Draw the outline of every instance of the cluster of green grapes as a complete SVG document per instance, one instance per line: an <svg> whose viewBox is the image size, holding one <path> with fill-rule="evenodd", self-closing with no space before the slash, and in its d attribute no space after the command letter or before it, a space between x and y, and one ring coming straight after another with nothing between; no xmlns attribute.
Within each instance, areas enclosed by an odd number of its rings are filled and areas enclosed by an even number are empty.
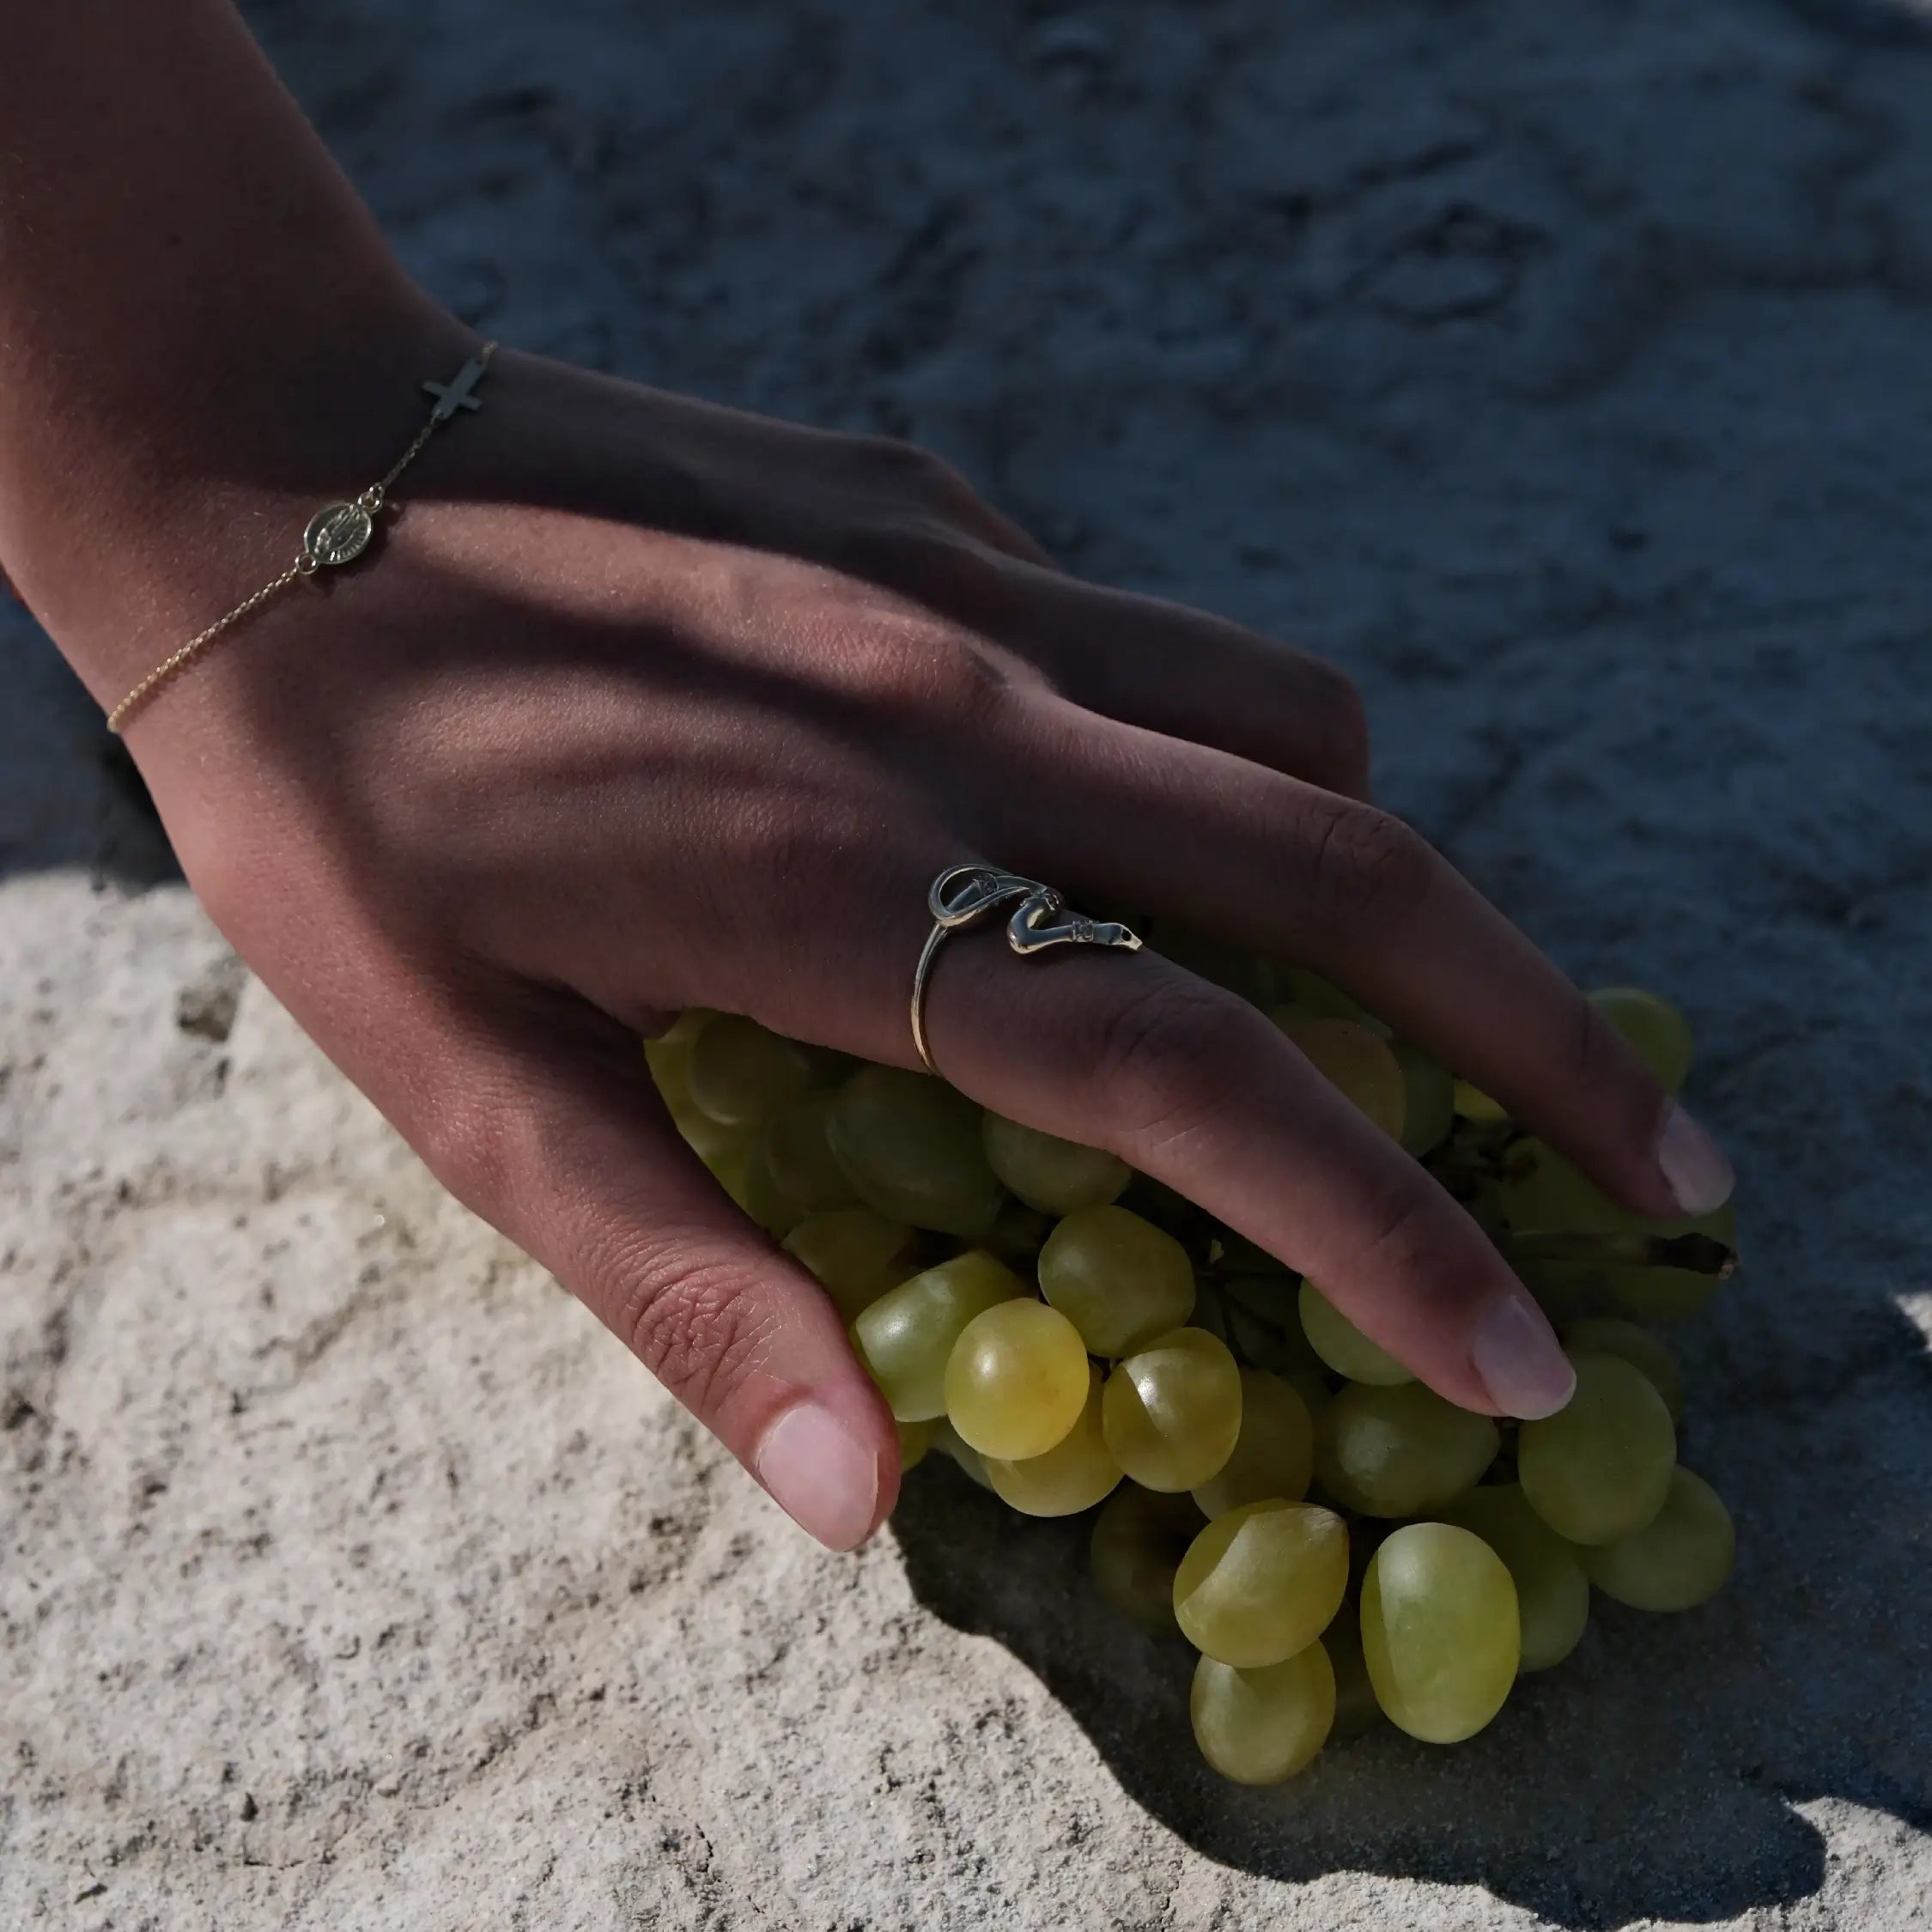
<svg viewBox="0 0 1932 1932"><path fill-rule="evenodd" d="M719 1180L824 1286L896 1419L907 1469L936 1449L1019 1513L1054 1517L1093 1510L1091 1574L1104 1600L1142 1627L1195 1646L1192 1726L1206 1760L1230 1780L1272 1783L1302 1770L1327 1742L1382 1721L1434 1742L1466 1739L1494 1717L1520 1672L1550 1668L1578 1644L1595 1589L1643 1610L1683 1610L1709 1599L1730 1572L1734 1530L1718 1496L1676 1460L1682 1377L1650 1326L1692 1313L1735 1264L1730 1212L1667 1224L1630 1215L1490 1102L1322 981L1193 945L1188 962L1260 1000L1311 1062L1467 1206L1558 1324L1577 1373L1577 1394L1559 1414L1521 1425L1460 1409L1422 1385L1308 1281L1118 1158L989 1114L940 1080L805 1047L732 1014L689 1013L646 1052L677 1124ZM1690 1032L1674 1009L1639 988L1604 988L1591 998L1674 1091L1688 1069Z"/></svg>

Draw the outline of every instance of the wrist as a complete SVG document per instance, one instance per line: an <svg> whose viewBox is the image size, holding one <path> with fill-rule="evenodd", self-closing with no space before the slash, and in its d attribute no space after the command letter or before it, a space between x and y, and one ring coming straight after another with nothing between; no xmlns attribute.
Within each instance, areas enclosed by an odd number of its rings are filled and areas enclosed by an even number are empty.
<svg viewBox="0 0 1932 1932"><path fill-rule="evenodd" d="M140 657L161 654L217 615L227 591L280 550L283 497L319 486L339 491L337 470L374 455L386 430L381 383L448 323L409 282L357 195L268 65L230 0L9 0L0 7L0 565L100 696L113 689Z"/></svg>
<svg viewBox="0 0 1932 1932"><path fill-rule="evenodd" d="M246 331L142 372L155 392L154 406L137 418L78 406L64 417L60 459L0 485L0 566L100 702L108 708L156 662L294 562L307 519L325 501L353 496L385 471L424 421L423 380L445 377L477 348L477 337L396 273L358 275L326 305L296 304L282 318L252 312Z"/></svg>

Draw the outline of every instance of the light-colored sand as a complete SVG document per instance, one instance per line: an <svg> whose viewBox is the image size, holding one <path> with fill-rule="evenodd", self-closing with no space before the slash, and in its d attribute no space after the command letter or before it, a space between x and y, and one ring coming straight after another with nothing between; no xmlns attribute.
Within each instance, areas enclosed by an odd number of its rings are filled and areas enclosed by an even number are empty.
<svg viewBox="0 0 1932 1932"><path fill-rule="evenodd" d="M639 8L624 0L284 0L258 10L275 52L428 279L506 337L760 408L935 440L1081 570L1206 601L1339 656L1370 694L1385 790L1581 976L1651 981L1692 1009L1706 1048L1693 1093L1740 1157L1751 1269L1682 1341L1696 1403L1686 1453L1734 1502L1743 1553L1732 1593L1680 1622L1602 1615L1577 1660L1453 1753L1382 1735L1274 1795L1232 1793L1195 1768L1180 1710L1185 1661L1121 1636L1086 1595L1073 1534L1015 1527L945 1469L916 1479L897 1527L856 1562L816 1555L562 1294L449 1204L254 988L222 1039L232 969L100 760L92 714L23 620L0 623L0 1926L655 1929L1506 1928L1669 1923L1893 1932L1932 1923L1932 52L1881 2L1091 4L942 0Z"/></svg>

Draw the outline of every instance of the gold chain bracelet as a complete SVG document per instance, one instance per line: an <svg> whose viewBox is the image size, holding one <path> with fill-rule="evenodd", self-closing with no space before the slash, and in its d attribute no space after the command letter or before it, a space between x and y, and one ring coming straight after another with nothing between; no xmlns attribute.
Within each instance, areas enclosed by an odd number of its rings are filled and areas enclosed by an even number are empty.
<svg viewBox="0 0 1932 1932"><path fill-rule="evenodd" d="M421 386L436 399L431 416L399 459L380 479L350 501L331 503L317 512L305 530L301 553L291 566L159 663L106 715L109 732L120 735L129 720L157 690L186 668L222 636L286 589L324 568L350 564L368 550L374 534L376 517L390 504L392 486L425 448L438 428L461 410L477 411L482 404L474 392L499 345L492 340L447 385L427 381Z"/></svg>

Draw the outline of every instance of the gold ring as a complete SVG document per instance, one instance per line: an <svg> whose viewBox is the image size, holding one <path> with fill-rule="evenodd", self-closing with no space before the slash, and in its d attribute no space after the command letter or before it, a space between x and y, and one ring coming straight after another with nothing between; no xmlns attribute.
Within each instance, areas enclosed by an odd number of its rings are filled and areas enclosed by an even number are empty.
<svg viewBox="0 0 1932 1932"><path fill-rule="evenodd" d="M927 982L938 950L949 934L971 926L993 908L1018 901L1005 926L1009 945L1014 953L1025 957L1061 945L1097 945L1133 951L1139 950L1142 940L1123 923L1092 919L1068 909L1061 895L1051 886L989 866L971 865L948 868L939 875L928 891L928 908L934 921L915 968L910 1005L911 1029L917 1053L927 1072L939 1077L926 1040L923 1015Z"/></svg>

